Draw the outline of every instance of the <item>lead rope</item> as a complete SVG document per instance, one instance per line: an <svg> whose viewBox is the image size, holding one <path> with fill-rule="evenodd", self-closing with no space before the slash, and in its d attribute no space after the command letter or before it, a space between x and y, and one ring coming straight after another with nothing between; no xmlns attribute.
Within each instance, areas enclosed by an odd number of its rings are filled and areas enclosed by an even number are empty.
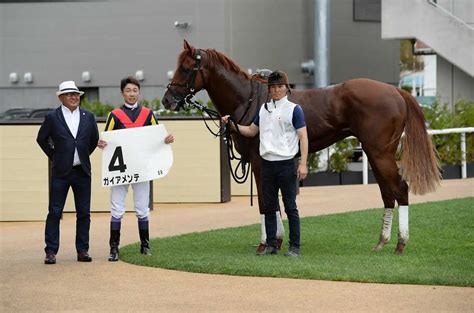
<svg viewBox="0 0 474 313"><path fill-rule="evenodd" d="M215 122L215 119L221 120L220 114L216 111L208 108L202 105L198 102L191 99L191 97L187 97L185 102L190 105L187 107L182 107L186 110L189 110L189 107L193 107L199 110L206 127L210 133L216 137L222 137L227 147L227 155L228 163L231 175L235 182L239 184L245 183L251 171L251 166L250 162L246 161L241 157L237 157L234 153L233 145L233 140L231 134L230 127L225 126L221 127ZM209 126L204 115L205 112L212 120L215 126L219 128L218 132L213 131ZM251 206L253 206L253 178L251 174L250 199ZM232 169L232 160L237 160L238 162L234 170ZM228 119L235 125L235 121L232 119ZM239 175L239 168L242 173L243 174ZM238 133L242 136L238 130L236 126Z"/></svg>

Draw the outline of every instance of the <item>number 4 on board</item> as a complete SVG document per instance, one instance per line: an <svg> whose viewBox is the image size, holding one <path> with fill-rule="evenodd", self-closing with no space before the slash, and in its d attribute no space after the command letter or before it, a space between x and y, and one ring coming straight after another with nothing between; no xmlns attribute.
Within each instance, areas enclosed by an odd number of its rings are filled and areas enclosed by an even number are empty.
<svg viewBox="0 0 474 313"><path fill-rule="evenodd" d="M125 171L127 167L123 159L122 147L121 146L117 146L114 152L108 167L109 171L111 172L119 170L121 172L125 172ZM117 165L115 164L118 163Z"/></svg>

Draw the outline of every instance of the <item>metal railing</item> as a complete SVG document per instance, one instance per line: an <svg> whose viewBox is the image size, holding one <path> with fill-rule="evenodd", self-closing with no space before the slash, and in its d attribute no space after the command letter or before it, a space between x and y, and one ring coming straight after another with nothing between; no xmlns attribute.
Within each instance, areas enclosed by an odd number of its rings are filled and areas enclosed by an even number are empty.
<svg viewBox="0 0 474 313"><path fill-rule="evenodd" d="M428 3L436 7L437 8L446 15L450 16L451 17L459 23L470 29L474 31L474 27L470 25L463 20L456 16L454 14L438 4L436 1L432 0L427 0Z"/></svg>
<svg viewBox="0 0 474 313"><path fill-rule="evenodd" d="M474 133L474 127L466 127L464 128L455 128L435 130L428 130L428 134L433 135L448 134L455 133L461 133L460 139L461 157L461 175L462 179L467 178L467 172L466 149L466 133ZM362 161L362 179L364 185L368 184L368 160L367 156L363 150Z"/></svg>

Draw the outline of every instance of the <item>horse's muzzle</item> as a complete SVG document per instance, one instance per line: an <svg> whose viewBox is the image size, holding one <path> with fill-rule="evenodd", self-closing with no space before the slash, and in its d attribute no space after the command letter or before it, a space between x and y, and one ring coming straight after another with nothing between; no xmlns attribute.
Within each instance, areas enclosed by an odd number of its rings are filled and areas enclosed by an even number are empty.
<svg viewBox="0 0 474 313"><path fill-rule="evenodd" d="M179 109L179 103L184 100L176 99L174 96L170 101L169 97L164 97L162 101L162 103L167 110L175 111Z"/></svg>

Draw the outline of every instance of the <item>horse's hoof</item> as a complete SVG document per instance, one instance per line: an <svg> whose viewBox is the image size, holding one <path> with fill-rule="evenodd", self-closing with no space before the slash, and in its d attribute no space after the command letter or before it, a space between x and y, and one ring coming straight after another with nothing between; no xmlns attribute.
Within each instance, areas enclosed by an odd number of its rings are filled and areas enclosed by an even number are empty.
<svg viewBox="0 0 474 313"><path fill-rule="evenodd" d="M266 245L267 244L260 243L257 247L256 252L257 254L262 253L263 253L264 249L265 251Z"/></svg>
<svg viewBox="0 0 474 313"><path fill-rule="evenodd" d="M283 240L282 238L277 238L277 249L280 250L281 250L282 246Z"/></svg>
<svg viewBox="0 0 474 313"><path fill-rule="evenodd" d="M378 252L382 250L387 242L384 240L380 240L376 246L374 246L373 251L374 251Z"/></svg>
<svg viewBox="0 0 474 313"><path fill-rule="evenodd" d="M405 246L406 245L402 243L398 243L396 248L395 253L398 255L402 255L404 251Z"/></svg>

